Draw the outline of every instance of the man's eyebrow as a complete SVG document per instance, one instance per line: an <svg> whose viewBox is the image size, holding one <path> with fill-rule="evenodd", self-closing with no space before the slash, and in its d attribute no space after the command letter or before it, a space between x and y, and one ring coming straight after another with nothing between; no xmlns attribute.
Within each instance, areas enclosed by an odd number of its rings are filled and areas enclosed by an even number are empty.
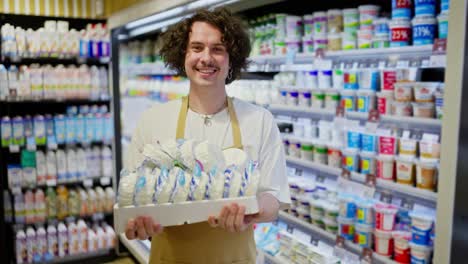
<svg viewBox="0 0 468 264"><path fill-rule="evenodd" d="M193 41L188 44L192 45L204 45L204 43L197 41ZM215 46L224 46L222 47L226 46L222 43L216 43L212 45Z"/></svg>

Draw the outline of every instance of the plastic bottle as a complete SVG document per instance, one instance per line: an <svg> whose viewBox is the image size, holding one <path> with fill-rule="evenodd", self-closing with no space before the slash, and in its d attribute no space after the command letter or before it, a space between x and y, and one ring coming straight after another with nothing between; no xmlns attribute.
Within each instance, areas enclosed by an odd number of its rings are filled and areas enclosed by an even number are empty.
<svg viewBox="0 0 468 264"><path fill-rule="evenodd" d="M40 186L46 185L47 172L46 159L44 152L40 150L39 150L37 151L36 152L36 171L37 181L37 185Z"/></svg>
<svg viewBox="0 0 468 264"><path fill-rule="evenodd" d="M92 215L96 213L97 212L97 208L96 201L97 197L96 193L93 189L89 189L88 192L88 215Z"/></svg>
<svg viewBox="0 0 468 264"><path fill-rule="evenodd" d="M5 148L9 146L12 142L13 135L13 131L11 119L7 116L3 116L1 120L1 129L0 127L1 133L1 147ZM0 82L1 84L1 80Z"/></svg>
<svg viewBox="0 0 468 264"><path fill-rule="evenodd" d="M35 205L35 222L45 222L46 218L46 205L44 191L43 193L42 189L37 189L34 199Z"/></svg>
<svg viewBox="0 0 468 264"><path fill-rule="evenodd" d="M87 168L86 166L87 172L87 178L93 178L98 176L94 174L95 170L94 168L93 170L93 166L95 166L95 158L91 149L92 148L86 148L85 150L86 156L86 160Z"/></svg>
<svg viewBox="0 0 468 264"><path fill-rule="evenodd" d="M3 64L0 64L0 98L2 99L8 96L9 95L8 80L8 74L7 70Z"/></svg>
<svg viewBox="0 0 468 264"><path fill-rule="evenodd" d="M24 125L23 118L19 116L13 118L12 123L13 145L23 146L25 144L25 140Z"/></svg>
<svg viewBox="0 0 468 264"><path fill-rule="evenodd" d="M18 68L14 65L13 65L9 67L8 72L8 80L9 96L12 97L16 97L18 94Z"/></svg>
<svg viewBox="0 0 468 264"><path fill-rule="evenodd" d="M114 248L116 244L116 237L114 229L109 225L107 225L106 224L105 229L107 240L107 248Z"/></svg>
<svg viewBox="0 0 468 264"><path fill-rule="evenodd" d="M107 238L105 233L102 227L98 226L96 228L96 232L98 244L98 248L99 250L106 249L107 247Z"/></svg>
<svg viewBox="0 0 468 264"><path fill-rule="evenodd" d="M28 261L27 254L28 256L27 245L27 241L25 232L23 230L19 230L16 234L16 263L19 264L27 263Z"/></svg>
<svg viewBox="0 0 468 264"><path fill-rule="evenodd" d="M104 113L104 142L107 143L112 142L114 135L113 137L114 132L113 119L111 114L110 113L106 113L105 115Z"/></svg>
<svg viewBox="0 0 468 264"><path fill-rule="evenodd" d="M76 139L75 137L76 123L76 118L74 115L70 115L70 114L65 117L65 124L66 136L65 140L67 144L71 144L75 143Z"/></svg>
<svg viewBox="0 0 468 264"><path fill-rule="evenodd" d="M69 191L68 200L68 207L69 215L74 216L78 216L80 212L80 199L79 195L77 191L72 189L72 190Z"/></svg>
<svg viewBox="0 0 468 264"><path fill-rule="evenodd" d="M67 181L67 176L68 172L67 165L67 158L64 150L60 149L56 151L57 165L57 179L58 183L63 183Z"/></svg>
<svg viewBox="0 0 468 264"><path fill-rule="evenodd" d="M87 164L86 153L84 149L80 148L78 148L76 152L77 175L78 181L82 180L86 178L87 178Z"/></svg>
<svg viewBox="0 0 468 264"><path fill-rule="evenodd" d="M57 196L55 191L52 187L48 187L46 191L46 199L47 213L47 217L48 219L52 219L56 218L57 214Z"/></svg>
<svg viewBox="0 0 468 264"><path fill-rule="evenodd" d="M78 172L76 171L78 170L77 163L77 157L76 153L72 148L68 149L66 153L67 163L68 174L67 175L67 180L71 182L75 182L77 179Z"/></svg>
<svg viewBox="0 0 468 264"><path fill-rule="evenodd" d="M35 219L35 213L34 206L35 208L34 199L34 194L31 190L27 190L24 197L25 201L25 218L26 224L29 224L34 223Z"/></svg>
<svg viewBox="0 0 468 264"><path fill-rule="evenodd" d="M74 255L79 253L79 244L78 229L77 225L73 222L70 222L68 225L68 233L69 249L69 253L70 255Z"/></svg>
<svg viewBox="0 0 468 264"><path fill-rule="evenodd" d="M55 226L50 224L49 224L47 228L47 239L48 253L45 259L48 261L58 256L59 253L58 250L59 247L58 242L57 230Z"/></svg>
<svg viewBox="0 0 468 264"><path fill-rule="evenodd" d="M54 118L55 138L58 144L63 144L65 143L66 135L66 130L65 126L66 122L65 120L65 116L61 114L54 116Z"/></svg>
<svg viewBox="0 0 468 264"><path fill-rule="evenodd" d="M88 230L87 240L88 238L88 253L94 252L98 250L98 241L96 233L90 228Z"/></svg>
<svg viewBox="0 0 468 264"><path fill-rule="evenodd" d="M25 223L25 212L24 197L22 193L21 193L14 195L14 202L15 218L15 222L19 224L21 224Z"/></svg>
<svg viewBox="0 0 468 264"><path fill-rule="evenodd" d="M102 163L102 176L105 177L112 177L113 171L113 164L112 151L109 146L104 146L102 149L101 155Z"/></svg>
<svg viewBox="0 0 468 264"><path fill-rule="evenodd" d="M88 202L88 196L87 192L83 189L80 189L79 191L80 199L80 217L84 217L89 215Z"/></svg>
<svg viewBox="0 0 468 264"><path fill-rule="evenodd" d="M89 51L88 46L89 40L88 35L86 30L82 30L79 32L80 36L80 40L79 53L80 57L84 57L84 58L88 57L89 53L87 52Z"/></svg>
<svg viewBox="0 0 468 264"><path fill-rule="evenodd" d="M100 67L99 70L99 75L100 93L100 98L102 99L106 99L110 98L109 89L108 76L108 72L106 68L104 67Z"/></svg>
<svg viewBox="0 0 468 264"><path fill-rule="evenodd" d="M31 227L28 227L26 232L27 256L27 261L28 263L32 263L34 261L34 257L37 253L37 249L36 234L35 230Z"/></svg>
<svg viewBox="0 0 468 264"><path fill-rule="evenodd" d="M47 181L57 181L57 158L55 152L51 150L48 150L46 154L46 160L47 178L46 176Z"/></svg>
<svg viewBox="0 0 468 264"><path fill-rule="evenodd" d="M104 212L105 207L106 195L102 187L99 186L95 188L95 190L97 198L95 203L96 205L96 211L97 213L101 213Z"/></svg>
<svg viewBox="0 0 468 264"><path fill-rule="evenodd" d="M59 257L63 257L69 254L68 230L64 223L60 222L58 225L58 255Z"/></svg>
<svg viewBox="0 0 468 264"><path fill-rule="evenodd" d="M100 81L99 70L97 66L93 65L90 69L91 79L91 99L95 100L99 99L100 95L100 90L101 92L100 85Z"/></svg>
<svg viewBox="0 0 468 264"><path fill-rule="evenodd" d="M112 212L115 201L115 195L114 191L112 187L107 187L105 191L106 191L106 202L105 211L106 213L110 213Z"/></svg>
<svg viewBox="0 0 468 264"><path fill-rule="evenodd" d="M66 187L64 186L59 186L57 189L57 217L60 221L69 215L68 206L68 191Z"/></svg>
<svg viewBox="0 0 468 264"><path fill-rule="evenodd" d="M75 134L76 142L81 143L87 142L85 141L86 135L85 118L82 114L78 114L76 117L75 126Z"/></svg>
<svg viewBox="0 0 468 264"><path fill-rule="evenodd" d="M81 253L86 253L88 250L88 239L87 241L88 228L85 222L81 219L77 221L78 235L78 252Z"/></svg>
<svg viewBox="0 0 468 264"><path fill-rule="evenodd" d="M92 167L94 177L101 177L102 175L102 167L101 150L99 147L95 146L92 149L93 162Z"/></svg>
<svg viewBox="0 0 468 264"><path fill-rule="evenodd" d="M47 253L48 246L47 239L47 233L45 229L42 226L38 228L36 233L37 237L36 239L37 243L37 256L36 256L34 261L37 262L39 262L46 259L45 258Z"/></svg>

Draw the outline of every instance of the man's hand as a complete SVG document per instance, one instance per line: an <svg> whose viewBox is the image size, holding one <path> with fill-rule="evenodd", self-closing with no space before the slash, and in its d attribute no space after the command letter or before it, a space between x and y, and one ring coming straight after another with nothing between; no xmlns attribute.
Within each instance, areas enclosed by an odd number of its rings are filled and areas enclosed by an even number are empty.
<svg viewBox="0 0 468 264"><path fill-rule="evenodd" d="M125 230L125 234L127 238L131 240L137 238L141 240L145 240L155 235L159 234L163 231L163 227L158 223L155 222L151 217L147 216L139 216L135 219L128 220Z"/></svg>

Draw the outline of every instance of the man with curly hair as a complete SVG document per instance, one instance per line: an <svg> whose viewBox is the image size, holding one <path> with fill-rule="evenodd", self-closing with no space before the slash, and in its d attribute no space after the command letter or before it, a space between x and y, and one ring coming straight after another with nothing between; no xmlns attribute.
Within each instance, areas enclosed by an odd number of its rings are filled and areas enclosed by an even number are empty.
<svg viewBox="0 0 468 264"><path fill-rule="evenodd" d="M218 215L209 217L208 222L163 228L149 217L141 216L128 222L125 235L130 239L145 239L152 237L150 263L255 263L256 251L252 224L276 220L279 209L286 208L290 201L286 173L284 152L279 132L272 115L265 109L227 96L225 86L240 76L241 70L247 68L247 58L250 52L250 43L247 31L242 21L225 9L218 9L214 11L203 10L169 28L162 36L161 55L168 66L175 69L190 80L190 91L188 96L182 99L154 106L143 114L134 133L130 150L130 164L136 165L142 160L141 149L147 143L177 138L187 138L199 140L207 140L224 148L229 147L242 148L250 158L259 162L260 180L257 196L259 205L259 212L254 215L245 215L245 208L236 204L226 205Z"/></svg>

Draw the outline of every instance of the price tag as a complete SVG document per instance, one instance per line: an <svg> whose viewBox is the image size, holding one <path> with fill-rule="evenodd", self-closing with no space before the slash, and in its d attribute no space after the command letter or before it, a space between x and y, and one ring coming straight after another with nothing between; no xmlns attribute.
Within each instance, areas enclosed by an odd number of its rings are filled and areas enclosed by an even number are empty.
<svg viewBox="0 0 468 264"><path fill-rule="evenodd" d="M20 149L20 146L18 145L9 145L9 152L12 153L19 153Z"/></svg>
<svg viewBox="0 0 468 264"><path fill-rule="evenodd" d="M380 121L380 114L378 110L377 109L373 109L369 111L368 120L368 122L376 123Z"/></svg>
<svg viewBox="0 0 468 264"><path fill-rule="evenodd" d="M391 193L386 192L382 192L380 196L380 201L385 203L390 204L392 203L392 199L393 197Z"/></svg>
<svg viewBox="0 0 468 264"><path fill-rule="evenodd" d="M316 50L315 53L315 57L319 59L323 59L325 57L325 53L324 49L320 48Z"/></svg>
<svg viewBox="0 0 468 264"><path fill-rule="evenodd" d="M344 248L344 245L345 241L344 237L343 237L339 235L337 235L335 242L335 246L340 248Z"/></svg>
<svg viewBox="0 0 468 264"><path fill-rule="evenodd" d="M401 202L401 206L406 209L409 210L413 210L414 205L414 201L411 200L406 198L403 198Z"/></svg>
<svg viewBox="0 0 468 264"><path fill-rule="evenodd" d="M303 174L303 170L299 169L296 169L295 171L295 175L298 176L302 176Z"/></svg>
<svg viewBox="0 0 468 264"><path fill-rule="evenodd" d="M447 39L435 39L434 41L432 54L435 55L439 55L446 54L447 44Z"/></svg>
<svg viewBox="0 0 468 264"><path fill-rule="evenodd" d="M50 187L53 187L57 185L57 180L55 179L49 179L46 181L46 185Z"/></svg>
<svg viewBox="0 0 468 264"><path fill-rule="evenodd" d="M57 143L55 136L48 136L47 139L47 148L51 150L56 150L58 148Z"/></svg>
<svg viewBox="0 0 468 264"><path fill-rule="evenodd" d="M290 225L287 225L287 227L286 231L291 234L293 234L293 232L294 228Z"/></svg>
<svg viewBox="0 0 468 264"><path fill-rule="evenodd" d="M363 248L362 253L362 255L361 264L372 264L373 262L372 256L373 252L370 248Z"/></svg>
<svg viewBox="0 0 468 264"><path fill-rule="evenodd" d="M379 61L378 66L379 69L381 69L385 68L387 63L385 62L387 61Z"/></svg>
<svg viewBox="0 0 468 264"><path fill-rule="evenodd" d="M402 206L402 198L396 197L393 198L391 203L394 205L399 207Z"/></svg>
<svg viewBox="0 0 468 264"><path fill-rule="evenodd" d="M318 246L319 242L319 239L317 239L311 236L310 244L315 245L313 246Z"/></svg>
<svg viewBox="0 0 468 264"><path fill-rule="evenodd" d="M340 117L344 118L345 116L345 110L344 106L340 104L341 105L337 106L336 111L336 117Z"/></svg>
<svg viewBox="0 0 468 264"><path fill-rule="evenodd" d="M106 186L110 185L111 180L110 177L101 177L100 179L100 183L102 186Z"/></svg>
<svg viewBox="0 0 468 264"><path fill-rule="evenodd" d="M399 60L397 63L397 68L408 68L409 66L409 61L407 60Z"/></svg>
<svg viewBox="0 0 468 264"><path fill-rule="evenodd" d="M429 62L429 67L443 68L446 67L447 61L446 55L431 55Z"/></svg>
<svg viewBox="0 0 468 264"><path fill-rule="evenodd" d="M87 188L92 188L93 186L93 180L91 179L87 179L83 180L83 186Z"/></svg>
<svg viewBox="0 0 468 264"><path fill-rule="evenodd" d="M343 178L349 180L351 179L351 174L349 170L343 168L342 171L341 175L342 177Z"/></svg>
<svg viewBox="0 0 468 264"><path fill-rule="evenodd" d="M27 137L27 150L31 151L35 151L37 149L36 144L35 138L30 136L31 137Z"/></svg>
<svg viewBox="0 0 468 264"><path fill-rule="evenodd" d="M376 176L371 174L367 174L369 175L366 175L366 185L370 187L375 188L376 186Z"/></svg>
<svg viewBox="0 0 468 264"><path fill-rule="evenodd" d="M320 183L324 183L326 178L325 176L321 175L317 175L316 178L316 182Z"/></svg>
<svg viewBox="0 0 468 264"><path fill-rule="evenodd" d="M92 217L93 221L99 221L104 219L104 217L103 213L95 213L97 214L93 214Z"/></svg>

